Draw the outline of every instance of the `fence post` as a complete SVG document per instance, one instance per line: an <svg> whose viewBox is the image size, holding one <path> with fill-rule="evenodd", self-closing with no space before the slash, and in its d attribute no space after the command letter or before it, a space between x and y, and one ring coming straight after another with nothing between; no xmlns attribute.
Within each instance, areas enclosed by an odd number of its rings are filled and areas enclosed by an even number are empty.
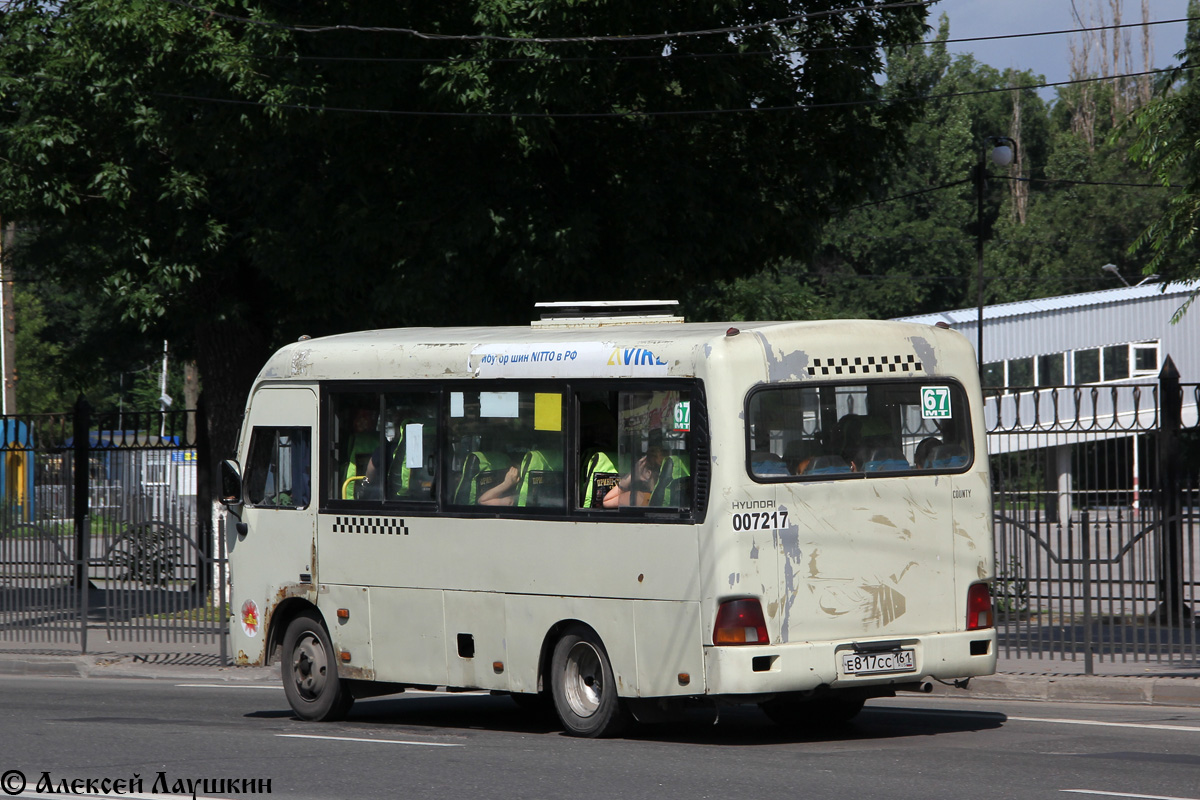
<svg viewBox="0 0 1200 800"><path fill-rule="evenodd" d="M73 482L74 494L73 501L76 566L74 586L79 597L81 652L87 653L87 633L89 606L89 577L88 573L90 557L89 496L90 405L84 396L80 394L75 405L73 417Z"/></svg>
<svg viewBox="0 0 1200 800"><path fill-rule="evenodd" d="M1084 643L1085 653L1085 674L1090 675L1094 674L1094 640L1093 633L1092 600L1093 591L1091 571L1092 561L1090 534L1090 514L1086 508L1081 511L1080 530L1082 574Z"/></svg>
<svg viewBox="0 0 1200 800"><path fill-rule="evenodd" d="M1192 614L1184 604L1182 550L1181 499L1180 494L1181 458L1180 433L1182 426L1182 397L1179 372L1168 355L1159 376L1160 436L1157 494L1162 523L1160 531L1160 558L1158 588L1159 604L1153 615L1159 623L1174 627Z"/></svg>

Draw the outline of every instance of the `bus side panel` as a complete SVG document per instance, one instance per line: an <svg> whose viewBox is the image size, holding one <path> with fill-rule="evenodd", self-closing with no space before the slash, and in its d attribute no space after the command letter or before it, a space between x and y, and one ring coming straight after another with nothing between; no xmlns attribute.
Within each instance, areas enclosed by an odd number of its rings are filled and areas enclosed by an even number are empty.
<svg viewBox="0 0 1200 800"><path fill-rule="evenodd" d="M374 678L369 594L367 588L323 584L318 599L318 606L323 616L337 654L338 675L343 678L369 680ZM347 662L342 660L341 653L349 653L351 661ZM338 615L339 608L347 612L344 618Z"/></svg>
<svg viewBox="0 0 1200 800"><path fill-rule="evenodd" d="M634 604L637 675L637 696L648 697L703 694L705 690L704 671L704 659L699 602L677 603L642 601Z"/></svg>
<svg viewBox="0 0 1200 800"><path fill-rule="evenodd" d="M510 681L507 665L505 607L504 596L496 593L447 591L443 595L445 610L445 624L446 662L448 666L448 685L459 687L475 687L496 690L508 690Z"/></svg>
<svg viewBox="0 0 1200 800"><path fill-rule="evenodd" d="M443 686L447 684L447 669L443 593L439 590L406 589L370 587L369 591L373 638L373 662L378 680Z"/></svg>
<svg viewBox="0 0 1200 800"><path fill-rule="evenodd" d="M609 657L619 696L636 695L637 671L635 640L634 602L626 600L535 595L506 595L505 602L507 645L511 664L510 689L515 692L537 692L538 656L549 632L563 622L578 622L590 627L599 637ZM547 682L543 687L548 691L551 685Z"/></svg>
<svg viewBox="0 0 1200 800"><path fill-rule="evenodd" d="M692 600L699 594L695 569L699 526L682 524L652 525L627 522L574 522L526 519L468 519L445 517L323 513L318 517L320 581L329 583L520 594L535 593L556 596L587 596L663 600Z"/></svg>

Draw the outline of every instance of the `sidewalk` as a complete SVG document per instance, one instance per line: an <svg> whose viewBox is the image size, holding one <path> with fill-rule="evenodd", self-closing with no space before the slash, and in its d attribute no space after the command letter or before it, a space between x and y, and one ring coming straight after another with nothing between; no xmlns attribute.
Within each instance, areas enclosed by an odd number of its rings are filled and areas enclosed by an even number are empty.
<svg viewBox="0 0 1200 800"><path fill-rule="evenodd" d="M1200 662L1186 665L1145 662L1095 662L1095 675L1085 676L1083 660L1073 661L1000 657L996 675L972 679L966 690L933 682L933 695L996 699L1047 700L1065 702L1118 703L1200 707ZM135 678L191 682L258 682L279 684L278 667L221 666L218 644L106 641L102 629L89 631L89 654L81 655L74 643L0 642L0 681L5 676L30 675L99 678Z"/></svg>

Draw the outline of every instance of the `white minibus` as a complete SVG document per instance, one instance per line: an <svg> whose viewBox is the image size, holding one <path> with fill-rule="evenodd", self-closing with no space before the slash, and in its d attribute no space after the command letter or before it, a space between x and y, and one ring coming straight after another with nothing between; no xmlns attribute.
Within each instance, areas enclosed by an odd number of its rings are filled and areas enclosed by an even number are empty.
<svg viewBox="0 0 1200 800"><path fill-rule="evenodd" d="M525 327L378 330L297 341L279 350L262 369L248 399L237 457L222 470L231 579L231 641L238 665L279 663L290 706L304 720L343 718L354 699L417 687L509 693L520 705L552 707L567 732L581 736L615 735L630 720L652 720L685 708L754 702L780 724L801 726L850 719L871 698L994 672L997 656L989 586L994 574L989 475L976 363L968 340L944 327L873 321L683 323L667 305L544 304L543 318Z"/></svg>

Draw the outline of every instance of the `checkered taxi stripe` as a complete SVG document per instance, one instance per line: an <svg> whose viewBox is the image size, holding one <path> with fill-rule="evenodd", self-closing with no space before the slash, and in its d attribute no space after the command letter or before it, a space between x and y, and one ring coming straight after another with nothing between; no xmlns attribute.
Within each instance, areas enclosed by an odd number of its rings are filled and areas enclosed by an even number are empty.
<svg viewBox="0 0 1200 800"><path fill-rule="evenodd" d="M809 376L824 375L854 375L858 374L901 373L911 374L923 372L923 364L912 354L905 356L879 356L828 358L815 358L807 370Z"/></svg>
<svg viewBox="0 0 1200 800"><path fill-rule="evenodd" d="M398 535L408 535L409 531L402 519L391 517L368 517L336 516L332 529L332 533L369 534Z"/></svg>

